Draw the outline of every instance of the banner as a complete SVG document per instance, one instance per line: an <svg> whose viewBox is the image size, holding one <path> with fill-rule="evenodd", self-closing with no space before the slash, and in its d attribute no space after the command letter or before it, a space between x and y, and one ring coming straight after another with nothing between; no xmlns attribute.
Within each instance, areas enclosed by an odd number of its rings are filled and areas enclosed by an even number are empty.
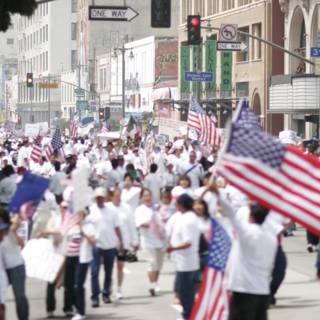
<svg viewBox="0 0 320 320"><path fill-rule="evenodd" d="M222 97L229 97L231 96L232 86L232 52L221 52L221 85L220 92Z"/></svg>
<svg viewBox="0 0 320 320"><path fill-rule="evenodd" d="M48 127L48 123L47 122L43 122L41 123L37 123L31 124L29 123L25 125L25 136L28 137L34 138L38 136L38 135L42 135L42 136L46 135L49 129Z"/></svg>
<svg viewBox="0 0 320 320"><path fill-rule="evenodd" d="M203 55L202 45L198 46L193 46L193 71L196 72L201 72L202 70L202 53ZM192 89L194 94L196 94L198 85L199 86L202 87L202 83L200 82L193 82L192 85ZM199 62L199 67L198 65Z"/></svg>
<svg viewBox="0 0 320 320"><path fill-rule="evenodd" d="M205 71L213 73L213 81L211 82L206 82L205 87L206 92L211 96L215 95L216 91L216 58L217 54L216 49L216 40L207 40L205 44L206 52L206 58Z"/></svg>
<svg viewBox="0 0 320 320"><path fill-rule="evenodd" d="M27 276L33 278L47 282L51 283L55 281L63 265L65 259L63 255L58 254L55 250L52 240L44 239L33 239L28 242L22 251L22 255L24 259L26 268L26 272Z"/></svg>
<svg viewBox="0 0 320 320"><path fill-rule="evenodd" d="M181 46L180 51L180 77L181 91L181 95L187 95L187 98L190 92L190 83L187 81L185 81L185 73L186 71L190 71L190 50L189 46Z"/></svg>

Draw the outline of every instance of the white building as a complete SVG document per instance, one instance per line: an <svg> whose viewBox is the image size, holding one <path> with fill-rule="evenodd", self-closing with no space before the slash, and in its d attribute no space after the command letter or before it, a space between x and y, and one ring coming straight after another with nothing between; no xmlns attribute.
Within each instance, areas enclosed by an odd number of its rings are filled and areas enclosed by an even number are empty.
<svg viewBox="0 0 320 320"><path fill-rule="evenodd" d="M0 85L0 111L4 111L7 107L6 101L8 93L6 82L11 80L16 75L17 71L17 57L18 53L17 46L17 41L18 31L16 23L19 17L16 15L12 17L12 24L6 32L0 32Z"/></svg>
<svg viewBox="0 0 320 320"><path fill-rule="evenodd" d="M38 4L39 5L33 16L29 18L24 17L20 17L18 23L18 46L19 54L18 59L19 81L19 96L18 111L21 117L22 125L29 122L41 122L46 121L51 122L54 118L59 117L61 112L60 73L65 70L71 70L73 66L77 63L76 54L76 22L77 0L56 0L56 1ZM33 72L34 84L33 88L26 88L26 73Z"/></svg>
<svg viewBox="0 0 320 320"><path fill-rule="evenodd" d="M290 129L298 132L302 137L309 138L317 134L316 129L316 125L305 121L305 115L319 115L320 105L320 82L319 71L315 73L315 67L309 63L285 54L285 75L273 76L271 80L270 97L270 112L284 115L284 129ZM285 47L288 49L301 55L315 63L317 58L311 58L311 47L320 47L320 26L319 22L320 12L320 6L319 1L313 0L279 0L281 8L285 15Z"/></svg>
<svg viewBox="0 0 320 320"><path fill-rule="evenodd" d="M77 88L77 77L75 69L74 71L68 71L61 73L61 107L62 117L66 119L68 119L72 117L76 110L76 98L74 89Z"/></svg>

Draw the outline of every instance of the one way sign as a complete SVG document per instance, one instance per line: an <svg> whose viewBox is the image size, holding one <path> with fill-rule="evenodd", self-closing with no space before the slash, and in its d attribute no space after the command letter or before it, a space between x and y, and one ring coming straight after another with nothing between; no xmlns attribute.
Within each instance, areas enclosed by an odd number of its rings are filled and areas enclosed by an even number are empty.
<svg viewBox="0 0 320 320"><path fill-rule="evenodd" d="M89 20L113 21L130 21L134 19L135 17L139 15L139 13L138 13L130 7L120 7L98 6L89 6Z"/></svg>

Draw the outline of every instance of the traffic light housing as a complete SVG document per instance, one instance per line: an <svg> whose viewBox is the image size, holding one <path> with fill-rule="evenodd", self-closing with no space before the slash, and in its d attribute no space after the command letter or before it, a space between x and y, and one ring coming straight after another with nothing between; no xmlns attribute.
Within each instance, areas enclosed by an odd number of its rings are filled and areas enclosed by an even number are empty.
<svg viewBox="0 0 320 320"><path fill-rule="evenodd" d="M151 24L152 28L170 28L171 26L171 0L152 0L151 7Z"/></svg>
<svg viewBox="0 0 320 320"><path fill-rule="evenodd" d="M188 15L187 21L188 39L188 44L191 45L200 45L201 43L201 16L199 15Z"/></svg>
<svg viewBox="0 0 320 320"><path fill-rule="evenodd" d="M99 120L105 120L105 109L103 108L99 108Z"/></svg>
<svg viewBox="0 0 320 320"><path fill-rule="evenodd" d="M26 86L29 87L33 87L33 73L27 73L26 82Z"/></svg>

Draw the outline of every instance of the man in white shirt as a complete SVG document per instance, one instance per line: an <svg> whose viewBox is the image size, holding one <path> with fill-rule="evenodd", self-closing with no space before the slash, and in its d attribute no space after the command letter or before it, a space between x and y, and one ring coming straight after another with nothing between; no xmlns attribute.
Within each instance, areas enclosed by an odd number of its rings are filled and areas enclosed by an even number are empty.
<svg viewBox="0 0 320 320"><path fill-rule="evenodd" d="M157 165L153 163L150 167L150 172L145 178L143 183L144 187L150 190L152 194L153 204L158 204L160 201L160 197L161 181L159 176L157 173L158 167Z"/></svg>
<svg viewBox="0 0 320 320"><path fill-rule="evenodd" d="M92 307L99 307L99 297L100 293L99 276L99 272L102 259L103 261L105 272L105 278L102 292L104 304L111 303L110 296L111 291L110 290L111 286L112 274L114 262L117 252L118 243L120 243L118 251L123 252L123 245L122 236L120 228L120 222L118 213L116 210L112 210L105 202L106 192L104 188L97 188L95 191L96 203L90 207L90 214L88 218L89 220L93 221L97 230L96 240L97 238L97 244L93 254L93 260L91 266L92 278L91 276L92 302Z"/></svg>
<svg viewBox="0 0 320 320"><path fill-rule="evenodd" d="M236 232L236 238L234 241L229 260L229 271L228 286L232 294L230 305L230 309L229 320L267 320L267 310L269 305L270 285L271 277L274 265L277 248L277 242L276 235L271 233L263 224L269 212L269 210L257 204L250 205L250 213L249 220L246 220L234 211L227 200L220 196L219 200L223 208L224 215L228 216Z"/></svg>
<svg viewBox="0 0 320 320"><path fill-rule="evenodd" d="M183 309L183 319L189 319L194 302L196 292L197 280L197 274L200 267L199 254L199 250L200 230L197 216L192 210L193 200L188 194L182 194L177 201L177 208L180 212L180 214L175 222L171 231L170 245L167 249L167 252L172 254L176 267L176 286L175 288L181 302Z"/></svg>
<svg viewBox="0 0 320 320"><path fill-rule="evenodd" d="M29 164L30 151L29 148L29 142L28 140L24 140L22 145L18 152L17 165L19 167L23 167L28 168Z"/></svg>
<svg viewBox="0 0 320 320"><path fill-rule="evenodd" d="M203 173L203 168L201 164L197 163L196 159L196 155L195 151L191 151L189 155L189 162L186 162L181 165L179 171L180 175L188 175L191 181L191 188L194 189L199 188L200 184L200 179L202 179L204 172Z"/></svg>

